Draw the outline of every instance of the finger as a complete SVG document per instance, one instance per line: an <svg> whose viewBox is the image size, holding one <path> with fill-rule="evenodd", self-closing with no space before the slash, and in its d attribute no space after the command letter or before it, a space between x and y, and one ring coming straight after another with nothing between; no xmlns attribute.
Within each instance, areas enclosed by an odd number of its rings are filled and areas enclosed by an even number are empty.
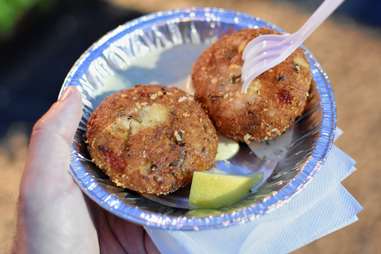
<svg viewBox="0 0 381 254"><path fill-rule="evenodd" d="M59 136L65 140L70 144L74 136L75 132L77 128L82 115L82 107L81 96L78 90L74 87L68 87L60 98L49 110L36 124L33 130L32 138L39 135L46 135L55 138Z"/></svg>
<svg viewBox="0 0 381 254"><path fill-rule="evenodd" d="M99 207L95 204L91 204L92 201L87 202L91 208L92 214L96 227L98 234L99 244L100 250L100 254L110 254L108 253L116 254L120 254L131 253L126 251L117 238L114 233L111 226L106 213L103 209Z"/></svg>
<svg viewBox="0 0 381 254"><path fill-rule="evenodd" d="M70 146L82 114L82 106L81 99L78 89L71 87L66 89L63 95L35 125L32 134L29 149L27 166L50 170L55 168L60 169L64 166L69 166L61 163L69 164ZM57 164L62 165L57 167Z"/></svg>
<svg viewBox="0 0 381 254"><path fill-rule="evenodd" d="M145 232L145 234L144 241L146 250L148 254L160 254L159 250L157 248L154 244L152 240L149 235Z"/></svg>
<svg viewBox="0 0 381 254"><path fill-rule="evenodd" d="M38 183L41 187L56 193L46 193L53 195L58 192L62 191L66 191L72 188L74 184L68 172L70 160L70 145L82 114L82 109L81 96L76 88L71 87L65 90L63 95L36 124L33 131L29 147L26 165L21 187L22 195L24 191L23 187ZM49 188L53 183L55 188ZM27 194L28 190L24 190ZM38 190L41 188L34 188Z"/></svg>
<svg viewBox="0 0 381 254"><path fill-rule="evenodd" d="M105 212L110 225L110 227L113 232L115 236L123 247L128 253L140 254L144 254L146 253L144 245L144 231L142 227L127 221L121 219L109 213Z"/></svg>
<svg viewBox="0 0 381 254"><path fill-rule="evenodd" d="M74 88L69 88L65 92L63 97L53 105L50 109L38 122L34 127L28 152L26 164L21 184L18 213L19 213L19 234L25 238L20 242L31 249L30 253L84 253L83 250L92 250L85 253L94 253L99 250L96 232L91 220L81 192L72 179L68 171L70 160L70 145L81 115L82 108L80 93Z"/></svg>

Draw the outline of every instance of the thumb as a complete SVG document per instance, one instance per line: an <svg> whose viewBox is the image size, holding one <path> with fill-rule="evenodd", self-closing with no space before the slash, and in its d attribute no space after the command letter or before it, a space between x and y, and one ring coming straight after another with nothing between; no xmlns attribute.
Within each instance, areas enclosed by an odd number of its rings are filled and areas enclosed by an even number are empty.
<svg viewBox="0 0 381 254"><path fill-rule="evenodd" d="M94 249L97 248L96 233L89 216L82 194L69 173L71 143L82 114L81 96L77 88L67 88L63 95L35 125L33 131L28 151L26 163L21 182L19 195L17 240L15 249L22 253L72 253L83 252L91 242L92 245L88 247L89 253L95 253Z"/></svg>
<svg viewBox="0 0 381 254"><path fill-rule="evenodd" d="M81 96L78 90L74 87L69 87L65 89L63 94L57 102L53 104L49 110L42 118L38 120L33 129L32 138L31 142L33 142L35 137L39 137L41 135L46 136L50 136L50 138L55 138L59 136L65 140L69 144L71 144L73 138L78 125L82 115L82 107Z"/></svg>
<svg viewBox="0 0 381 254"><path fill-rule="evenodd" d="M35 125L32 134L29 147L23 180L23 184L27 181L34 182L37 178L39 183L55 183L59 182L65 185L72 182L68 171L70 160L70 154L71 144L82 114L82 106L81 97L79 92L75 87L70 87L65 90L63 95Z"/></svg>

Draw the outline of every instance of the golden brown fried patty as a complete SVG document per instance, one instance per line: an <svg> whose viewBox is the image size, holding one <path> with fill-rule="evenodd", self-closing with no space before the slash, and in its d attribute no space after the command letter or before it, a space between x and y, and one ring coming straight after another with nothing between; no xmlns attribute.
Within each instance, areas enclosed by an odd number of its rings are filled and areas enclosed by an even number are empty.
<svg viewBox="0 0 381 254"><path fill-rule="evenodd" d="M247 94L241 93L242 79L241 81L242 52L248 42L261 34L276 33L268 29L246 29L225 35L203 52L194 65L192 75L192 81L195 91L196 99L200 101L207 111L217 130L226 136L236 140L248 142L253 140L260 141L271 139L283 133L304 110L312 78L308 64L302 49L298 49L282 63L261 75L250 84Z"/></svg>
<svg viewBox="0 0 381 254"><path fill-rule="evenodd" d="M89 151L93 160L111 179L116 184L142 193L165 194L175 191L191 181L193 171L199 171L206 170L212 166L216 155L218 140L215 129L210 120L198 103L194 101L193 97L176 88L165 88L158 85L138 85L133 88L120 91L106 98L92 114L87 125L87 138Z"/></svg>

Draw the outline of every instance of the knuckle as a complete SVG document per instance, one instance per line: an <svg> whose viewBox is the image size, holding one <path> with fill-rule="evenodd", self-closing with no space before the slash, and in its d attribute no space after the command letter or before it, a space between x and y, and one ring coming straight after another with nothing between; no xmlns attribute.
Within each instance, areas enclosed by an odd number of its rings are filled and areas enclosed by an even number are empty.
<svg viewBox="0 0 381 254"><path fill-rule="evenodd" d="M45 122L42 118L38 120L34 125L32 131L32 136L35 136L39 134L44 132L46 129L46 124Z"/></svg>

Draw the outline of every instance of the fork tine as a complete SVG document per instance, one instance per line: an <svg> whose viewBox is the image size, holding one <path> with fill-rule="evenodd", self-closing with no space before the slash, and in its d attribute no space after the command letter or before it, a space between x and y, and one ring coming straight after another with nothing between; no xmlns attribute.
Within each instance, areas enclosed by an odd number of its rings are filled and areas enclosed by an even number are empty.
<svg viewBox="0 0 381 254"><path fill-rule="evenodd" d="M247 72L242 72L242 76L244 81L242 88L242 92L246 93L249 86L252 80L253 80L267 70L274 67L275 66L279 63L281 62L288 56L287 53L282 52L282 53L277 56L270 59L266 62L264 64L263 60L260 64L260 62L254 64Z"/></svg>
<svg viewBox="0 0 381 254"><path fill-rule="evenodd" d="M254 45L245 52L247 53L243 55L243 58L244 60L252 58L268 50L268 48L271 48L280 45L282 45L282 41L270 41L264 40L266 41L262 41L259 43Z"/></svg>
<svg viewBox="0 0 381 254"><path fill-rule="evenodd" d="M258 53L255 53L259 50L264 49L269 45L277 45L282 43L289 35L289 34L276 35L272 34L273 35L263 35L256 38L248 43L245 48L242 55L243 59L247 59L251 57L253 55Z"/></svg>
<svg viewBox="0 0 381 254"><path fill-rule="evenodd" d="M269 62L277 58L284 49L284 47L277 47L279 48L274 48L264 52L261 54L245 60L242 69L241 73L242 71L243 78L247 78L246 77L245 73L249 73L250 71L250 69L254 68L258 65L263 65L265 61ZM268 52L267 53L267 54L264 53Z"/></svg>
<svg viewBox="0 0 381 254"><path fill-rule="evenodd" d="M269 48L273 47L269 45L268 42L264 41L260 43L253 46L250 50L246 52L246 55L243 55L243 60L246 61L250 59L252 59L268 51L268 47Z"/></svg>
<svg viewBox="0 0 381 254"><path fill-rule="evenodd" d="M248 66L251 65L255 62L261 62L280 55L285 48L286 47L278 46L276 47L268 48L260 53L253 56L252 58L246 59L247 63L246 62L243 64Z"/></svg>
<svg viewBox="0 0 381 254"><path fill-rule="evenodd" d="M284 61L279 59L283 59L284 55L282 53L280 54L275 54L270 57L268 57L266 62L264 62L263 58L261 61L253 60L253 64L247 65L243 67L242 72L242 77L244 81L242 88L242 92L246 93L248 88L250 85L251 81L263 73L267 70L277 65L278 63L279 62Z"/></svg>
<svg viewBox="0 0 381 254"><path fill-rule="evenodd" d="M264 40L254 44L251 44L249 47L247 46L244 51L242 55L242 57L244 60L249 59L254 55L258 54L257 52L261 50L266 47L267 43L268 42Z"/></svg>
<svg viewBox="0 0 381 254"><path fill-rule="evenodd" d="M290 45L290 40L286 38L278 41L269 41L264 44L262 42L262 45L254 45L253 48L248 50L247 53L243 58L244 61L254 58L266 52L273 51L275 50L284 48Z"/></svg>
<svg viewBox="0 0 381 254"><path fill-rule="evenodd" d="M320 6L301 28L296 32L291 35L276 36L272 35L262 35L250 41L246 46L243 53L242 58L244 61L244 66L242 69L242 75L244 83L242 87L243 92L246 93L248 87L252 80L265 71L275 66L283 61L294 52L297 48L301 46L305 39L320 25L328 18L338 6L344 2L344 0L325 0ZM277 41L279 45L285 46L279 56L271 55L275 58L271 58L265 54L266 51L274 51L274 46ZM248 64L246 62L253 58L255 59ZM258 57L258 55L263 55L262 57Z"/></svg>
<svg viewBox="0 0 381 254"><path fill-rule="evenodd" d="M244 78L244 82L242 88L243 93L246 93L248 88L249 87L251 82L253 79L253 77L256 77L260 75L263 71L260 71L262 70L258 68L254 68L250 70L252 71L247 75L248 77L249 78Z"/></svg>
<svg viewBox="0 0 381 254"><path fill-rule="evenodd" d="M246 46L243 52L243 55L245 55L248 50L255 45L265 41L277 41L282 39L282 37L285 37L289 35L290 34L283 34L279 35L273 34L266 34L257 37L250 41Z"/></svg>

